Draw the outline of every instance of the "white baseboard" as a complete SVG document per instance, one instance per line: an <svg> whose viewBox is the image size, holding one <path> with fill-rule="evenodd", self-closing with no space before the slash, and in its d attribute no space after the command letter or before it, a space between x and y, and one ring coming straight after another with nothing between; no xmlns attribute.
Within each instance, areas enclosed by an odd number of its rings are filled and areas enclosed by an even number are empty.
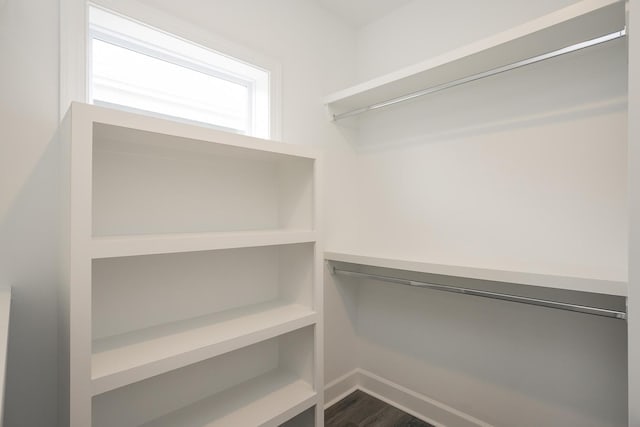
<svg viewBox="0 0 640 427"><path fill-rule="evenodd" d="M358 389L358 369L349 372L326 385L325 384L324 398L325 404L324 408L326 409L353 392Z"/></svg>
<svg viewBox="0 0 640 427"><path fill-rule="evenodd" d="M433 399L364 370L358 368L327 384L325 388L325 409L349 394L358 389L427 422L439 427L491 427L491 424L482 421L472 416Z"/></svg>

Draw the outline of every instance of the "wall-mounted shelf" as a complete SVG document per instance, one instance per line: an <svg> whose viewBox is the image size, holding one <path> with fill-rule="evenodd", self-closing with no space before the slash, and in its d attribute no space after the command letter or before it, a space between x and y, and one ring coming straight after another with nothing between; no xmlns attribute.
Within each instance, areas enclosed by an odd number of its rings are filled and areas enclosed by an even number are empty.
<svg viewBox="0 0 640 427"><path fill-rule="evenodd" d="M627 296L627 284L624 282L608 280L535 273L472 267L468 266L450 265L432 263L353 254L340 252L324 252L326 260L403 270L440 275L500 282L533 286L603 294L607 295L622 296Z"/></svg>
<svg viewBox="0 0 640 427"><path fill-rule="evenodd" d="M623 31L625 27L625 2L617 0L584 0L575 4L508 30L419 63L350 87L327 96L324 101L335 119L349 116L351 112L359 111L363 112L372 106L376 106L407 95L483 73L506 65L512 64L614 33Z"/></svg>

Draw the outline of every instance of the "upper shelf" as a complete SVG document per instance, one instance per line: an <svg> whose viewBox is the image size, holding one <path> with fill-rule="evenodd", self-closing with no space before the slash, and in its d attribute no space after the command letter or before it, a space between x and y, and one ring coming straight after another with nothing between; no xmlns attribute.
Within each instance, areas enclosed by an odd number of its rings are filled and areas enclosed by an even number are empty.
<svg viewBox="0 0 640 427"><path fill-rule="evenodd" d="M588 292L618 296L627 296L627 290L626 282L599 279L515 271L442 264L377 257L338 252L325 252L325 260L365 265L433 274L526 285L584 292Z"/></svg>
<svg viewBox="0 0 640 427"><path fill-rule="evenodd" d="M97 237L92 240L91 245L93 259L146 255L156 255L160 254L242 248L316 242L317 238L317 232L310 230L265 230L261 231L222 232L204 233L174 233L154 235L145 235Z"/></svg>
<svg viewBox="0 0 640 427"><path fill-rule="evenodd" d="M577 3L521 25L438 56L353 86L327 96L324 101L333 115L337 115L378 104L428 88L452 82L463 78L527 59L622 30L626 24L625 2L618 0L584 0Z"/></svg>
<svg viewBox="0 0 640 427"><path fill-rule="evenodd" d="M70 113L78 123L85 123L92 127L93 139L113 143L133 144L159 148L163 148L179 146L181 151L205 155L209 153L260 159L268 158L277 159L287 156L313 159L317 158L318 151L310 145L288 143L264 139L217 130L212 128L184 123L176 121L89 104L73 102Z"/></svg>

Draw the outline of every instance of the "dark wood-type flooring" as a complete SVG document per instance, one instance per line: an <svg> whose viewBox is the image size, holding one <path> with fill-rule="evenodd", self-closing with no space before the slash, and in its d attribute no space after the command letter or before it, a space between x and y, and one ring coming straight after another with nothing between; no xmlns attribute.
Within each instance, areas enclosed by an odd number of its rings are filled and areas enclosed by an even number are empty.
<svg viewBox="0 0 640 427"><path fill-rule="evenodd" d="M325 427L433 427L432 425L416 418L384 402L358 390L350 394L341 400L325 410Z"/></svg>

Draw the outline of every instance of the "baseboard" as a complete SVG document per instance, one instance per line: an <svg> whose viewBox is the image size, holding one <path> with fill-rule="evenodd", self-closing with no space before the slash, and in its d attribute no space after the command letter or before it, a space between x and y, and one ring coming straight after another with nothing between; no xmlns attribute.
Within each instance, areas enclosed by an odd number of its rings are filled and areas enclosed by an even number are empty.
<svg viewBox="0 0 640 427"><path fill-rule="evenodd" d="M438 427L493 427L488 423L484 422L470 415L386 379L367 371L358 368L329 383L325 389L325 409L355 390L359 389L404 411L414 416Z"/></svg>
<svg viewBox="0 0 640 427"><path fill-rule="evenodd" d="M359 369L355 369L349 372L326 385L324 393L325 409L342 399L354 391L358 389L358 381Z"/></svg>

